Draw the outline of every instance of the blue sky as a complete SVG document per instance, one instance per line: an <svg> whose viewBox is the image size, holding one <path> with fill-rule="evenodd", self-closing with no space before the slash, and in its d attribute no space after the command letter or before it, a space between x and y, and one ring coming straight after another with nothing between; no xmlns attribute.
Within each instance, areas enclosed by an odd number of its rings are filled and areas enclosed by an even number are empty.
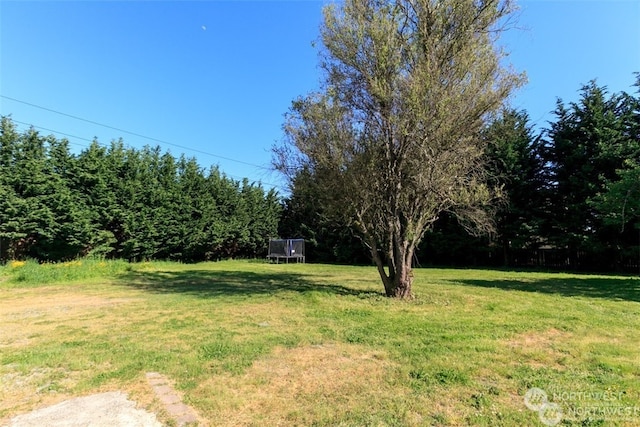
<svg viewBox="0 0 640 427"><path fill-rule="evenodd" d="M264 182L266 187L284 184L277 174L269 171L270 147L282 138L283 116L293 99L318 88L321 77L317 64L317 50L311 46L317 38L324 1L89 1L0 1L0 105L0 115L11 115L23 130L31 123L43 133L69 138L73 149L79 151L95 137L104 144L121 137L128 146L158 145L176 155L195 156L203 167L215 165L232 178ZM567 102L576 100L580 86L595 78L612 92L635 91L633 71L640 71L640 0L520 0L518 27L505 34L501 41L511 53L510 60L515 69L527 71L529 83L511 99L514 107L528 111L534 124L541 127L551 120L557 97ZM34 105L119 129L111 129L38 108Z"/></svg>

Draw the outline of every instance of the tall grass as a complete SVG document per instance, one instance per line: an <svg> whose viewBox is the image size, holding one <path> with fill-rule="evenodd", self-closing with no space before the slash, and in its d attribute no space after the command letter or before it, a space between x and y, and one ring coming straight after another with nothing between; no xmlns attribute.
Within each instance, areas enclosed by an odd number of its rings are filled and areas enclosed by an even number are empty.
<svg viewBox="0 0 640 427"><path fill-rule="evenodd" d="M55 283L65 283L117 277L122 274L133 270L134 266L126 261L118 260L104 260L87 258L66 262L41 264L34 260L20 261L10 261L0 268L0 278L4 278L3 287L35 287Z"/></svg>

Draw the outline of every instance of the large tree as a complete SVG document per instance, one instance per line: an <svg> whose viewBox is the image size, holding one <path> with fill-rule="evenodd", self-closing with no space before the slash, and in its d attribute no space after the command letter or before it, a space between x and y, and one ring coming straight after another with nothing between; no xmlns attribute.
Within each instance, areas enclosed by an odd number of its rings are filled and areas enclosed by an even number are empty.
<svg viewBox="0 0 640 427"><path fill-rule="evenodd" d="M327 209L346 218L359 230L377 267L388 296L404 298L412 296L411 264L416 246L441 213L451 212L468 225L486 227L490 224L486 208L494 195L485 180L483 163L484 143L480 135L486 116L501 107L511 91L523 82L523 77L503 67L504 52L495 44L513 8L510 0L347 0L325 8L321 36L323 47L320 65L326 76L322 91L294 101L284 126L286 136L284 144L274 149L275 167L293 177L298 170L305 168L313 175Z"/></svg>
<svg viewBox="0 0 640 427"><path fill-rule="evenodd" d="M590 268L602 261L608 264L603 254L621 245L619 228L605 220L613 207L608 203L598 205L599 195L606 193L607 188L619 188L615 183L622 177L616 172L633 166L640 153L637 119L638 102L626 93L608 95L606 87L597 85L594 80L582 87L579 101L566 105L559 99L557 103L556 119L548 132L543 154L548 176L549 202L544 233L552 245L569 250L571 268L580 268L580 252L594 254ZM623 205L624 198L613 197L608 201L617 200ZM621 208L613 211L622 212Z"/></svg>
<svg viewBox="0 0 640 427"><path fill-rule="evenodd" d="M541 147L540 138L533 135L527 112L505 109L486 129L484 134L487 144L490 171L493 181L502 188L505 198L496 212L496 237L502 248L503 264L509 266L512 249L535 248L540 239L540 225L544 203L542 192L544 186L543 173L544 166L540 151Z"/></svg>

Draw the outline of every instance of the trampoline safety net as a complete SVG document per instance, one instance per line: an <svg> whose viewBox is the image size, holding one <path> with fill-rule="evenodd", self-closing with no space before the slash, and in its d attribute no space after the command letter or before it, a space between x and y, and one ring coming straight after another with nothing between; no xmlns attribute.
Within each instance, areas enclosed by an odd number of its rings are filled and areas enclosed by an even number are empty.
<svg viewBox="0 0 640 427"><path fill-rule="evenodd" d="M273 239L269 241L269 248L267 258L270 260L274 260L278 263L281 259L288 263L288 261L294 259L298 262L305 263L305 243L304 239Z"/></svg>

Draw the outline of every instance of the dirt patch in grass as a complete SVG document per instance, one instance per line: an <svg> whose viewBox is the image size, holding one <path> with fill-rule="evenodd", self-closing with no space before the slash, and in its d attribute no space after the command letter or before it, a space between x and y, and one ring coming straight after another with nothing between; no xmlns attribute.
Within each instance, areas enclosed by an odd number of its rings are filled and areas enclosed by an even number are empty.
<svg viewBox="0 0 640 427"><path fill-rule="evenodd" d="M62 314L66 317L73 312L85 309L109 306L136 301L136 298L107 298L93 295L73 294L64 294L56 293L53 300L49 295L43 297L13 298L3 299L0 303L0 310L5 318L9 320L17 319L36 318L51 315Z"/></svg>
<svg viewBox="0 0 640 427"><path fill-rule="evenodd" d="M69 319L78 318L88 314L96 315L96 310L136 302L138 298L106 297L76 293L62 293L57 290L48 290L41 289L40 295L34 296L31 292L25 295L18 291L13 291L14 294L2 293L0 299L0 349L9 347L14 348L31 345L34 337L45 335L56 327L61 319L66 323Z"/></svg>
<svg viewBox="0 0 640 427"><path fill-rule="evenodd" d="M299 347L291 349L277 348L268 356L257 361L241 376L226 375L216 376L202 384L196 394L200 395L217 396L214 411L207 416L220 426L263 425L303 425L322 420L326 422L339 421L341 416L351 411L358 411L362 402L367 402L373 409L387 393L392 393L392 387L386 380L387 369L392 365L382 353L345 344L330 344Z"/></svg>
<svg viewBox="0 0 640 427"><path fill-rule="evenodd" d="M93 326L95 319L101 316L104 310L130 303L139 299L111 293L107 296L81 292L76 289L67 289L59 287L41 287L37 291L16 289L0 291L0 351L9 356L8 363L0 365L0 414L14 414L45 405L58 403L62 400L73 396L71 392L81 378L86 377L86 372L70 370L59 366L37 366L30 369L13 362L18 360L11 352L28 350L51 342L52 337L60 337L55 341L59 344L68 337L63 331L72 328L88 328ZM103 370L109 367L94 365L92 370ZM44 362L47 356L42 356Z"/></svg>
<svg viewBox="0 0 640 427"><path fill-rule="evenodd" d="M551 328L545 331L530 331L520 334L506 342L509 346L517 348L524 348L547 347L555 341L565 339L571 335L567 333L554 328Z"/></svg>
<svg viewBox="0 0 640 427"><path fill-rule="evenodd" d="M44 406L55 403L69 396L63 391L76 382L75 374L62 369L40 368L33 369L28 372L21 372L13 365L4 365L0 371L0 414L7 413L18 413L27 411L35 407ZM0 426L3 421L0 416Z"/></svg>
<svg viewBox="0 0 640 427"><path fill-rule="evenodd" d="M570 338L572 334L553 328L542 331L529 331L518 335L504 342L506 346L511 348L511 351L520 357L514 359L526 360L528 365L532 367L552 367L556 369L563 369L563 361L568 355L560 351L559 347Z"/></svg>

